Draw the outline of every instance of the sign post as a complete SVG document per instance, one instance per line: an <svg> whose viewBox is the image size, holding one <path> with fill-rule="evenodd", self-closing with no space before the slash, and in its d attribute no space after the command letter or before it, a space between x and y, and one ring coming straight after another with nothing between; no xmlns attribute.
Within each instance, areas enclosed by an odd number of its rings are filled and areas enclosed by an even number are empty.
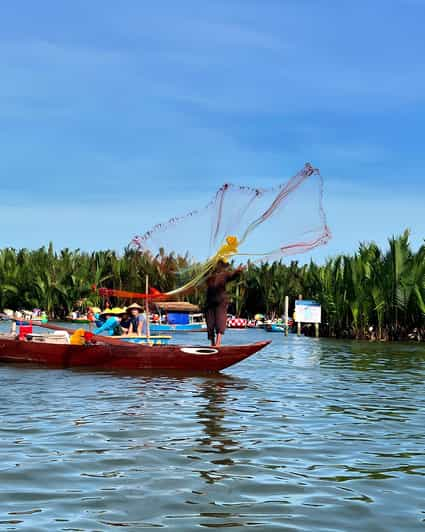
<svg viewBox="0 0 425 532"><path fill-rule="evenodd" d="M302 321L298 313L297 303L303 299L301 293L298 297L298 302L296 301L295 306L295 310L297 325L297 335L300 336L301 334L301 323Z"/></svg>
<svg viewBox="0 0 425 532"><path fill-rule="evenodd" d="M289 320L289 297L287 296L285 296L285 336L288 336L288 330L289 324L288 326Z"/></svg>
<svg viewBox="0 0 425 532"><path fill-rule="evenodd" d="M149 343L150 335L150 326L149 319L150 315L149 308L149 300L148 296L149 292L149 277L146 273L145 284L145 290L146 294L145 305L145 314L146 332L147 340Z"/></svg>
<svg viewBox="0 0 425 532"><path fill-rule="evenodd" d="M300 299L295 302L295 312L297 324L297 332L301 333L301 323L311 323L315 325L315 334L317 338L319 335L319 325L321 322L321 305L315 301L311 300L304 300Z"/></svg>

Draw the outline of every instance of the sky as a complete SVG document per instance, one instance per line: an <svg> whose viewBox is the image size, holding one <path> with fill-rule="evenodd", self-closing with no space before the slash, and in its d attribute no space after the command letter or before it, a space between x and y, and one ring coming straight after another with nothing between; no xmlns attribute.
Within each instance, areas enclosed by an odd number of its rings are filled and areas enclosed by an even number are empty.
<svg viewBox="0 0 425 532"><path fill-rule="evenodd" d="M264 188L285 181L308 161L320 169L325 181L324 203L333 237L328 245L311 253L318 262L333 254L354 252L360 241L375 241L384 246L388 237L410 227L415 247L425 238L424 194L425 54L425 0L217 0L97 1L17 0L1 3L0 66L0 207L1 215L0 246L35 248L53 241L56 247L123 250L135 233L142 233L154 224L205 204L224 181Z"/></svg>

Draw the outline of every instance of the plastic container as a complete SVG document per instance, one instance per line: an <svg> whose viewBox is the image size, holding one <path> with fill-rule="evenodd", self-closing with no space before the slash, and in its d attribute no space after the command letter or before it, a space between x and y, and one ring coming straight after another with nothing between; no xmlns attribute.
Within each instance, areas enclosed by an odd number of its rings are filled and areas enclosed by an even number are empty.
<svg viewBox="0 0 425 532"><path fill-rule="evenodd" d="M28 325L20 325L19 330L19 340L24 340L27 334L31 334L33 332L33 328L32 324Z"/></svg>

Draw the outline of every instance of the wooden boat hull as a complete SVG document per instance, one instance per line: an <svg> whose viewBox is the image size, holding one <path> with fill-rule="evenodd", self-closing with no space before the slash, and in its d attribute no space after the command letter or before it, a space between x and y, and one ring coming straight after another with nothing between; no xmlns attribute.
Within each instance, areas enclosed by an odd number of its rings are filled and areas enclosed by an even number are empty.
<svg viewBox="0 0 425 532"><path fill-rule="evenodd" d="M101 343L83 346L64 344L39 343L5 338L0 338L0 362L29 363L35 363L53 367L82 367L108 369L133 370L149 369L162 370L177 370L193 372L217 372L241 361L262 349L271 342L266 341L245 345L212 348L205 346L166 345L153 345L121 343L111 344Z"/></svg>

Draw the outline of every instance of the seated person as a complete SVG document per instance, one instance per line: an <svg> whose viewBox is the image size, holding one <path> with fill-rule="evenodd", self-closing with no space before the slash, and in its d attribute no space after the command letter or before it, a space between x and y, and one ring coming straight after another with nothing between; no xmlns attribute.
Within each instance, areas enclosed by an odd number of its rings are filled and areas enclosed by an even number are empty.
<svg viewBox="0 0 425 532"><path fill-rule="evenodd" d="M127 308L127 312L130 312L130 325L128 331L128 335L134 335L141 336L142 334L146 334L146 321L144 315L140 312L144 309L136 303L134 303Z"/></svg>
<svg viewBox="0 0 425 532"><path fill-rule="evenodd" d="M122 332L123 335L128 335L129 333L130 326L131 322L131 319L127 311L123 316L121 321L120 325Z"/></svg>
<svg viewBox="0 0 425 532"><path fill-rule="evenodd" d="M101 315L107 317L106 321L99 327L94 330L93 334L97 335L103 333L108 336L118 336L122 334L121 325L121 320L125 313L123 309L115 307L117 308L109 309L105 310Z"/></svg>

